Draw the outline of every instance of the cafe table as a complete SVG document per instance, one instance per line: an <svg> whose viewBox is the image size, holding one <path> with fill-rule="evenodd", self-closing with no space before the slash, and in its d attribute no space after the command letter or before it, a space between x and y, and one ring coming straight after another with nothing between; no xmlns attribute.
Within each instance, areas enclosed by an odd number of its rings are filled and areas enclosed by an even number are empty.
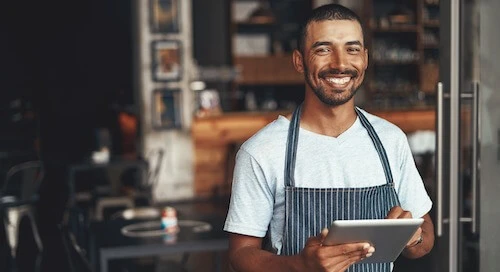
<svg viewBox="0 0 500 272"><path fill-rule="evenodd" d="M96 268L99 267L98 271L103 272L108 272L108 262L111 260L129 258L137 258L149 256L157 256L182 253L209 252L214 252L214 271L221 271L222 263L222 255L228 248L228 234L223 231L224 217L216 213L208 214L190 214L184 217L179 215L179 231L173 234L161 233L161 221L159 218L155 219L141 220L114 219L103 221L95 221L90 224L91 261Z"/></svg>

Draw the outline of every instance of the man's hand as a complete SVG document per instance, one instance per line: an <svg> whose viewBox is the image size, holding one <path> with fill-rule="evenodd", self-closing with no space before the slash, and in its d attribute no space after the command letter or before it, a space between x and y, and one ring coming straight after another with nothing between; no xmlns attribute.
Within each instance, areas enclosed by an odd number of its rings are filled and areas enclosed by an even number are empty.
<svg viewBox="0 0 500 272"><path fill-rule="evenodd" d="M387 216L386 215L386 219L394 219L409 218L413 218L411 212L403 210L400 206L394 206L389 212ZM414 245L418 243L422 236L422 229L420 226L412 237L408 242L406 246L407 247Z"/></svg>
<svg viewBox="0 0 500 272"><path fill-rule="evenodd" d="M330 272L344 271L353 264L365 258L370 257L375 250L369 243L357 243L329 246L321 245L328 232L325 228L318 236L309 238L301 254L305 266L304 271L332 271Z"/></svg>
<svg viewBox="0 0 500 272"><path fill-rule="evenodd" d="M427 214L423 216L424 222L417 230L407 244L404 251L403 250L403 255L409 258L418 258L427 254L433 248L434 240L434 229L432 221L429 215ZM394 206L389 212L386 217L386 219L413 218L412 213L404 210L398 206Z"/></svg>

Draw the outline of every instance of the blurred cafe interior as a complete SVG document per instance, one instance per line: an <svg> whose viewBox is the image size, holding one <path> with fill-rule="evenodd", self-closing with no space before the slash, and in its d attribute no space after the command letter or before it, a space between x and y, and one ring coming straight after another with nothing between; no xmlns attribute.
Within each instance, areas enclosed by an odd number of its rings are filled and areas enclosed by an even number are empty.
<svg viewBox="0 0 500 272"><path fill-rule="evenodd" d="M439 234L434 251L419 260L397 259L394 271L489 271L500 251L499 245L484 238L493 232L483 229L494 212L484 202L500 204L491 192L499 192L498 183L490 182L498 173L498 155L488 155L498 151L499 112L490 104L499 101L498 78L494 72L500 62L489 59L499 41L498 34L480 37L478 33L493 33L498 2L483 0L133 0L42 1L27 0L4 3L0 9L0 70L0 178L0 271L227 271L227 233L222 231L230 195L235 155L240 145L253 134L279 116L291 112L303 99L304 79L292 66L291 55L296 46L300 23L314 7L329 3L343 4L360 14L365 26L365 44L369 51L369 66L364 82L356 96L357 105L398 125L407 135L418 168L434 204L432 214ZM167 234L162 228L170 219L177 223L176 230ZM481 173L477 171L479 153L483 157Z"/></svg>

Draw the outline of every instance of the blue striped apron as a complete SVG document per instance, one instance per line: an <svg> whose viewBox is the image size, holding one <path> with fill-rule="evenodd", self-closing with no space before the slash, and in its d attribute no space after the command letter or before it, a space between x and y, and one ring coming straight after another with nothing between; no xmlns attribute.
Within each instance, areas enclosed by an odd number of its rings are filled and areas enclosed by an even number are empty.
<svg viewBox="0 0 500 272"><path fill-rule="evenodd" d="M285 220L285 226L283 238L283 248L281 254L286 255L294 255L300 253L309 237L318 235L323 228L327 227L335 220L360 219L384 219L392 207L400 204L394 186L391 170L385 150L377 134L365 116L356 108L356 112L362 124L367 130L381 161L386 179L386 184L372 187L354 188L303 188L295 187L294 174L300 123L301 105L294 112L290 124L288 134L285 167L285 199L286 203ZM347 271L390 271L390 263L362 264L351 265Z"/></svg>

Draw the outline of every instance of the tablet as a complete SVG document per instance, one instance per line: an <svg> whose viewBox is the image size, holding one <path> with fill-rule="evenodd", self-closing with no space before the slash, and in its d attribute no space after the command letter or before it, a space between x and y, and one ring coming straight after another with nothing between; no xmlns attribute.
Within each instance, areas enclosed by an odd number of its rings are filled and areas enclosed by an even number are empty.
<svg viewBox="0 0 500 272"><path fill-rule="evenodd" d="M374 246L375 250L372 256L359 262L362 263L368 263L391 262L395 261L406 245L423 222L422 218L406 219L379 219L357 220L337 220L333 222L329 229L328 234L323 243L325 245L332 245L348 243L364 242L368 242Z"/></svg>

